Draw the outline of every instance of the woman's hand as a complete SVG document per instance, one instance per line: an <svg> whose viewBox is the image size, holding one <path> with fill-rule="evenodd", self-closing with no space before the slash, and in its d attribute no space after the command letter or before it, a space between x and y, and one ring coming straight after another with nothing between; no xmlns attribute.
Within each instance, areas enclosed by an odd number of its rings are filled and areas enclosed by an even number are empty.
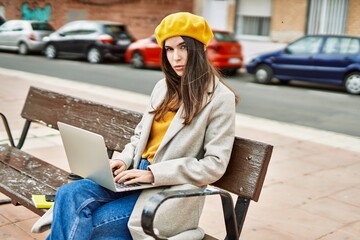
<svg viewBox="0 0 360 240"><path fill-rule="evenodd" d="M110 159L110 165L113 172L113 175L116 176L125 170L126 170L126 165L123 161L119 160L116 160Z"/></svg>
<svg viewBox="0 0 360 240"><path fill-rule="evenodd" d="M151 171L149 170L144 170L133 169L129 170L123 171L116 175L114 179L115 179L116 182L124 182L125 185L137 183L153 183L154 181L154 177Z"/></svg>

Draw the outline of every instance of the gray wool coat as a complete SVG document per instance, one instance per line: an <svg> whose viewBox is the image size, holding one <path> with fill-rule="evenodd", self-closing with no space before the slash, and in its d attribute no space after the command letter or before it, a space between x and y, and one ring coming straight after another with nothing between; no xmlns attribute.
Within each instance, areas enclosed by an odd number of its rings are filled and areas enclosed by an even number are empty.
<svg viewBox="0 0 360 240"><path fill-rule="evenodd" d="M215 83L215 88L213 96L204 99L202 111L196 115L190 125L184 126L181 116L182 107L180 107L170 125L154 157L152 164L148 167L154 175L154 184L157 188L143 190L136 203L128 224L130 231L134 240L152 239L142 231L140 221L143 208L148 199L158 192L163 191L180 189L203 188L219 179L224 173L229 161L235 134L235 94L217 79ZM160 235L172 239L202 239L204 233L202 229L198 227L199 220L204 203L204 196L195 198L173 199L166 202L158 209L154 224ZM153 120L155 115L148 113L162 102L166 93L167 88L164 78L156 84L150 98L150 101L141 121L135 129L135 133L118 158L125 162L128 167L137 167L147 143Z"/></svg>

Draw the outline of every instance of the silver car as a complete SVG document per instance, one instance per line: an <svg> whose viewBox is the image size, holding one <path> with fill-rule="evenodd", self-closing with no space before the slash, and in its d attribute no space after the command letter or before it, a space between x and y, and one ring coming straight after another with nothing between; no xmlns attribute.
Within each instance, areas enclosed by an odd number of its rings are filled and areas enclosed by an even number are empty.
<svg viewBox="0 0 360 240"><path fill-rule="evenodd" d="M30 52L38 52L42 51L44 45L43 38L54 32L53 28L49 23L36 21L24 20L9 20L0 26L0 49L5 50L18 51L18 53L24 55Z"/></svg>

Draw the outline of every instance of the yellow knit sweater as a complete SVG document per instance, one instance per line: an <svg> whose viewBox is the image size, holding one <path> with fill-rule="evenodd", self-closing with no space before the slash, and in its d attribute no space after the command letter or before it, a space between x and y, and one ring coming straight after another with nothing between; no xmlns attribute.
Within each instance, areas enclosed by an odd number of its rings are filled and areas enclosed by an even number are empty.
<svg viewBox="0 0 360 240"><path fill-rule="evenodd" d="M158 120L154 120L151 129L150 134L147 145L142 155L142 158L146 158L151 164L153 159L153 158L168 128L176 113L177 112L168 111L165 115L163 119Z"/></svg>

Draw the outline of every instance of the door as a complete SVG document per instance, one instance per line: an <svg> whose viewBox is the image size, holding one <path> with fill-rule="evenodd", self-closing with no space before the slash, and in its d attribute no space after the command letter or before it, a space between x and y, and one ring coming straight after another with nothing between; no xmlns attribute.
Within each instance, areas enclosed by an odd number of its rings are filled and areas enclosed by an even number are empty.
<svg viewBox="0 0 360 240"><path fill-rule="evenodd" d="M70 53L72 48L73 48L74 42L74 35L76 34L77 28L77 22L70 22L61 28L54 34L52 39L51 39L54 45L55 45L58 52L69 53Z"/></svg>
<svg viewBox="0 0 360 240"><path fill-rule="evenodd" d="M305 78L314 77L314 68L315 70L314 61L314 57L320 50L321 45L323 40L321 36L306 36L290 44L277 56L273 58L273 65L274 73L277 77L287 79L297 79Z"/></svg>
<svg viewBox="0 0 360 240"><path fill-rule="evenodd" d="M322 51L314 58L314 64L315 66L314 73L320 80L329 81L336 83L341 84L345 76L345 73L350 65L355 63L360 51L360 44L358 38L342 37L330 36L326 38Z"/></svg>

